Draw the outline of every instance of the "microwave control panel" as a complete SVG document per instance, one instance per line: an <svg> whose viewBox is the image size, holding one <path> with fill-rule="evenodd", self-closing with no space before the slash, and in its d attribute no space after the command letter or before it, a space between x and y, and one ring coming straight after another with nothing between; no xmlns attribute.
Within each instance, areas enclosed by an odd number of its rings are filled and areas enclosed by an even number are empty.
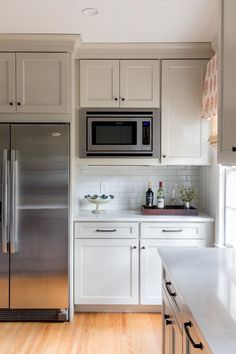
<svg viewBox="0 0 236 354"><path fill-rule="evenodd" d="M151 122L149 121L143 121L142 124L142 144L145 145L150 145L151 141L150 143L151 138L150 140L151 132Z"/></svg>

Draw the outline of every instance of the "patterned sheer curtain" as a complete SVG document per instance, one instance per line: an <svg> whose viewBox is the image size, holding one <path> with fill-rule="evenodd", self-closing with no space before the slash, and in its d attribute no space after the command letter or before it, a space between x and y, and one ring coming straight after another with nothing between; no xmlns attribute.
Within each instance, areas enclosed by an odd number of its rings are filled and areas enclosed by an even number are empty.
<svg viewBox="0 0 236 354"><path fill-rule="evenodd" d="M217 129L218 101L218 56L217 54L208 62L207 67L205 81L204 85L204 89L202 105L202 118L205 119L210 120L211 124L210 135L208 142L213 147L217 147L217 138L218 134Z"/></svg>

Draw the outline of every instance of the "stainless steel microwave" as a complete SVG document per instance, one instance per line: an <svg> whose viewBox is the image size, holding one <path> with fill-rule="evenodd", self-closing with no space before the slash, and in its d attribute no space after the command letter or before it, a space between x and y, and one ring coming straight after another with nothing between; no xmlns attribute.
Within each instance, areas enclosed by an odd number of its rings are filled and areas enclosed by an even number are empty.
<svg viewBox="0 0 236 354"><path fill-rule="evenodd" d="M160 157L160 114L158 109L110 109L81 109L79 116L80 146L80 157L118 157L122 156L127 157L131 156L136 157Z"/></svg>

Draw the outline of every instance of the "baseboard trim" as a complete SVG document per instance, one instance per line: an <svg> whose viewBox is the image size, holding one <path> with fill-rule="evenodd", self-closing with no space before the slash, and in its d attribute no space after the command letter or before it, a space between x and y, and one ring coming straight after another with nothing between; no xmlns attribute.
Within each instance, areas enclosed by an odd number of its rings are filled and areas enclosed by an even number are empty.
<svg viewBox="0 0 236 354"><path fill-rule="evenodd" d="M161 305L74 305L74 308L75 312L120 312L147 313L160 313L161 311Z"/></svg>

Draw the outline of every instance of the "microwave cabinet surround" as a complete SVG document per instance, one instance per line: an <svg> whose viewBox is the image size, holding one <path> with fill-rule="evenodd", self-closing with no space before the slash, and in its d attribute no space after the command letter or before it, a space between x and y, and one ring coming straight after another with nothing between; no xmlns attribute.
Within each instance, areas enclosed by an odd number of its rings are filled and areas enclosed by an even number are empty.
<svg viewBox="0 0 236 354"><path fill-rule="evenodd" d="M87 107L134 108L156 107L160 106L160 60L80 60L80 107Z"/></svg>
<svg viewBox="0 0 236 354"><path fill-rule="evenodd" d="M127 157L151 157L160 158L160 114L158 109L154 110L150 109L139 109L135 110L127 109L81 109L79 119L80 125L79 129L80 133L80 157L84 158L87 157L118 157L122 156Z"/></svg>

